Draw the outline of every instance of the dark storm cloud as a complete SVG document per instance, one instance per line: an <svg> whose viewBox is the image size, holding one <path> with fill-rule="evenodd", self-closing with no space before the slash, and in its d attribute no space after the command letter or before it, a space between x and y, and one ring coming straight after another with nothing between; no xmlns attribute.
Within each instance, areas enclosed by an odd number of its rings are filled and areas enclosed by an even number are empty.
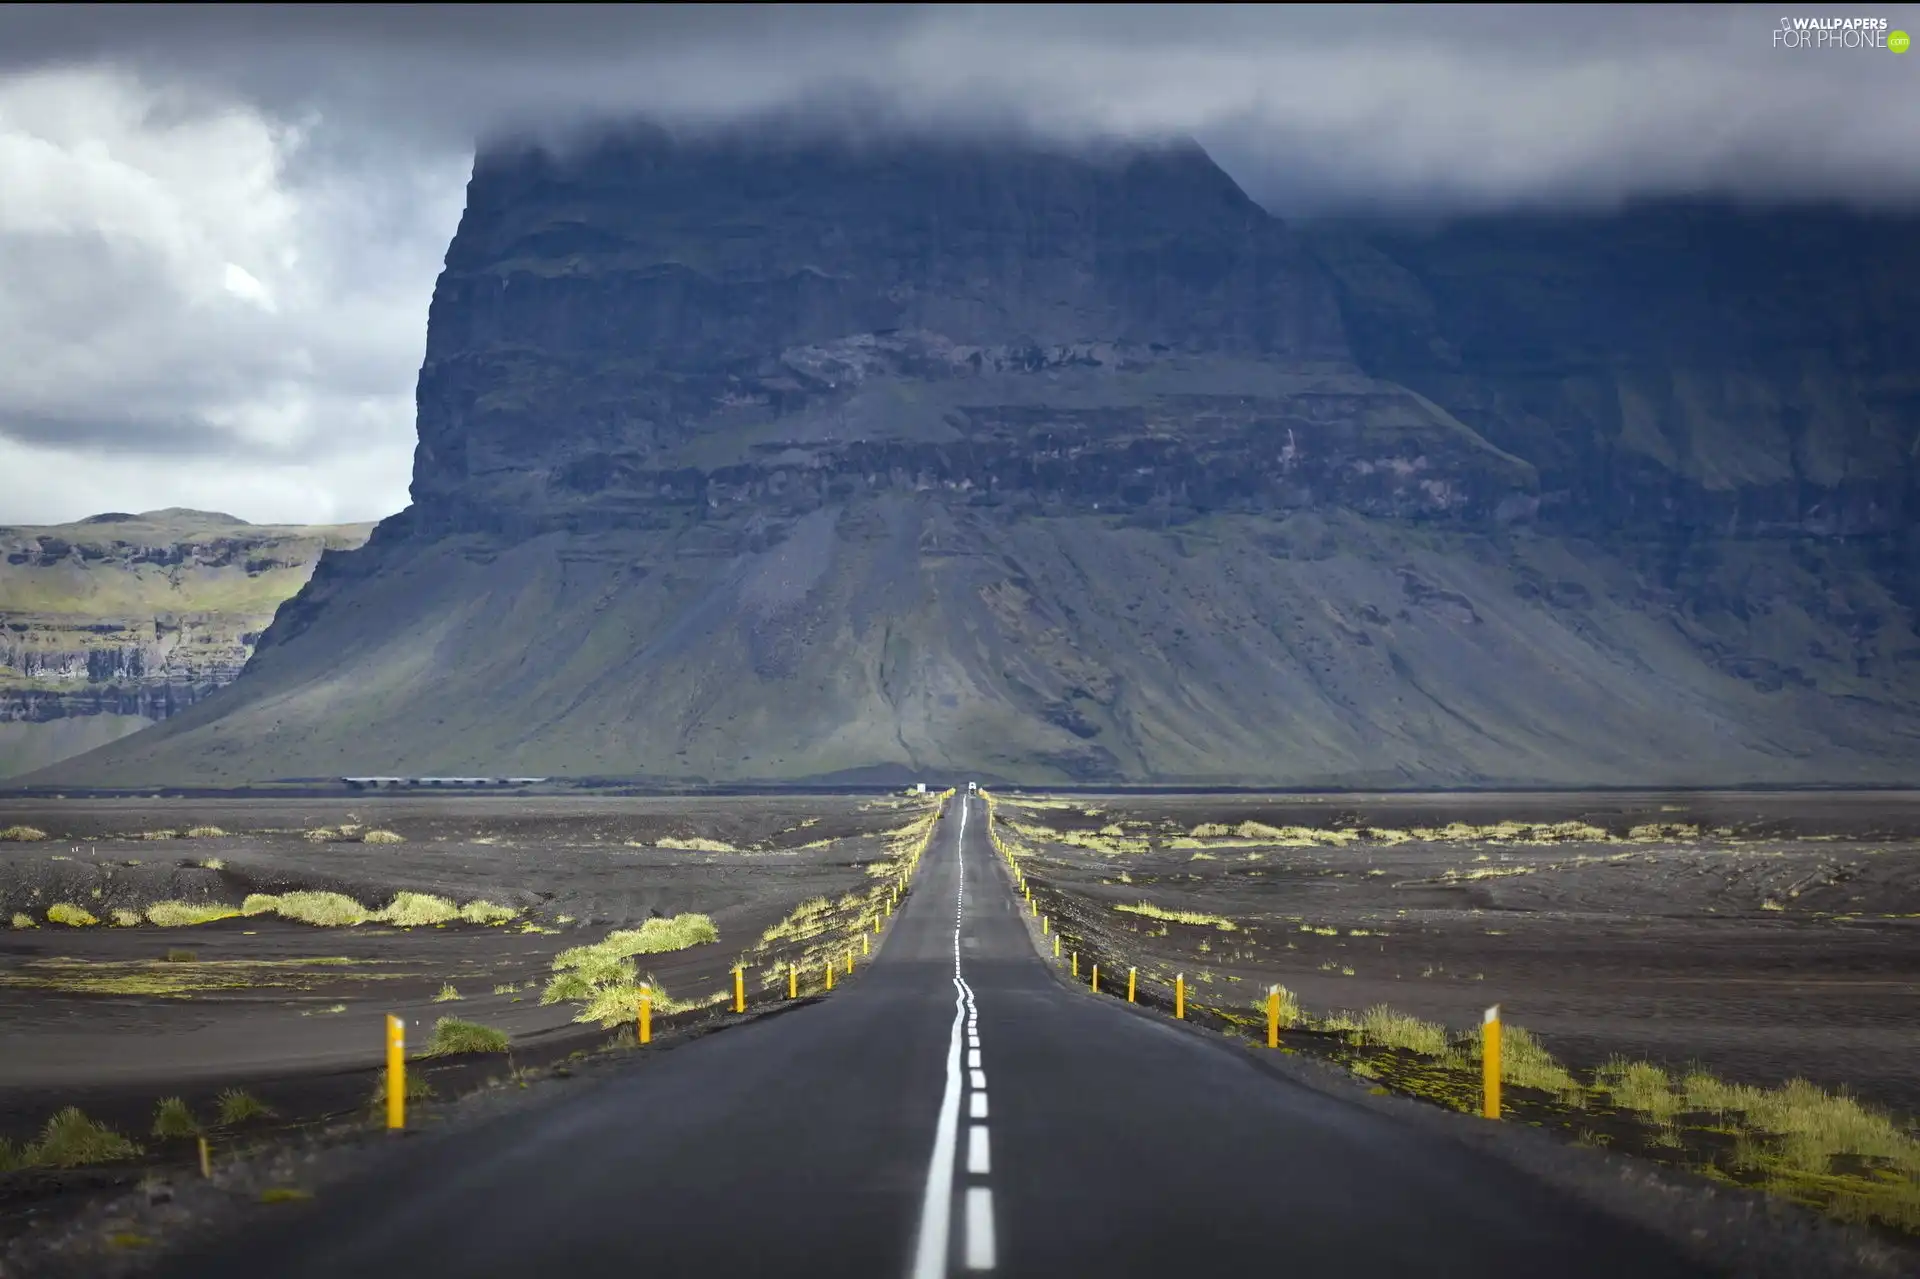
<svg viewBox="0 0 1920 1279"><path fill-rule="evenodd" d="M1780 10L1743 6L619 6L545 5L524 7L266 6L135 7L111 13L52 6L0 14L0 68L105 60L130 63L283 113L316 110L443 142L615 112L707 121L852 94L886 103L895 121L933 127L1006 122L1061 133L1199 134L1256 194L1301 206L1407 200L1468 205L1540 198L1588 199L1708 185L1741 192L1886 197L1920 188L1920 166L1889 162L1892 140L1920 129L1920 55L1773 48ZM1900 26L1908 5L1871 10ZM1865 13L1822 6L1795 13Z"/></svg>
<svg viewBox="0 0 1920 1279"><path fill-rule="evenodd" d="M403 503L411 441L411 383L421 355L426 302L455 221L474 141L510 132L557 137L596 119L637 114L683 127L780 114L869 129L1018 129L1068 140L1197 136L1255 197L1288 214L1387 209L1439 213L1530 204L1605 204L1634 196L1697 193L1907 203L1920 193L1920 167L1904 158L1904 139L1920 135L1920 54L1773 47L1782 10L1745 7L1033 6L538 6L460 8L364 6L12 7L0 15L0 519L69 517L96 507L207 503L256 519L365 518ZM1913 7L1787 11L1885 17L1893 27L1920 28Z"/></svg>

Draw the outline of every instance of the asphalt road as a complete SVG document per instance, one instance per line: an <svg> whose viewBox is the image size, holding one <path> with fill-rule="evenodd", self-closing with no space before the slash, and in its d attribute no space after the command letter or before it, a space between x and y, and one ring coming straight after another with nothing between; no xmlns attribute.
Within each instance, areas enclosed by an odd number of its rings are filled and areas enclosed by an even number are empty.
<svg viewBox="0 0 1920 1279"><path fill-rule="evenodd" d="M1501 1162L1256 1069L1247 1051L1064 986L1030 945L1007 872L986 840L984 804L954 800L882 948L860 980L824 1002L695 1041L571 1098L402 1150L372 1174L170 1265L163 1274L196 1279L469 1276L819 1275L916 1279L975 1271L1038 1277L1269 1274L1292 1276L1672 1276L1701 1274L1652 1237L1546 1189Z"/></svg>

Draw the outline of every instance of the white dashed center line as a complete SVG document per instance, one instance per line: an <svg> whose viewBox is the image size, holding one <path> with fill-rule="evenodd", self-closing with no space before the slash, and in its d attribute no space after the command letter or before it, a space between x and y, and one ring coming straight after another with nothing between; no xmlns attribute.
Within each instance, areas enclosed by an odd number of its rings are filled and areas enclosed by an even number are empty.
<svg viewBox="0 0 1920 1279"><path fill-rule="evenodd" d="M970 1187L966 1193L965 1262L969 1271L986 1271L994 1269L996 1264L996 1250L994 1224L990 1189L983 1187Z"/></svg>
<svg viewBox="0 0 1920 1279"><path fill-rule="evenodd" d="M956 852L959 868L953 946L956 1007L947 1060L946 1081L924 1193L910 1279L943 1279L948 1271L962 1073L962 1026L966 1032L966 1076L970 1085L969 1118L983 1121L989 1114L974 994L962 975L961 946L965 893L964 840L969 806L962 797ZM996 1246L991 1189L985 1185L969 1184L964 1196L964 1267L969 1271L984 1271L996 1268ZM991 1169L988 1125L976 1122L967 1127L967 1176L984 1178Z"/></svg>
<svg viewBox="0 0 1920 1279"><path fill-rule="evenodd" d="M988 1127L981 1124L973 1124L969 1129L967 1168L968 1174L984 1176L990 1172L990 1161Z"/></svg>

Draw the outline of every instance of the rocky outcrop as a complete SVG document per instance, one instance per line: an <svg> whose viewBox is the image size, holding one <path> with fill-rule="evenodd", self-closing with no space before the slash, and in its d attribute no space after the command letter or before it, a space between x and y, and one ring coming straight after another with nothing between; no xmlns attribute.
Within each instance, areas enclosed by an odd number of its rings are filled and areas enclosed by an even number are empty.
<svg viewBox="0 0 1920 1279"><path fill-rule="evenodd" d="M280 603L303 586L322 550L357 547L369 531L365 526L308 529L256 527L223 515L169 509L144 515L103 514L70 526L0 528L0 776L42 766L76 746L91 746L177 713L237 677Z"/></svg>
<svg viewBox="0 0 1920 1279"><path fill-rule="evenodd" d="M1908 330L1881 318L1892 283L1806 284L1797 259L1741 258L1741 284L1684 234L1643 280L1619 255L1655 235L1630 218L1539 242L1523 218L1418 241L1378 229L1289 231L1191 147L1088 156L954 144L844 148L763 136L684 141L633 130L559 156L519 148L482 155L430 314L411 505L353 553L328 556L264 635L242 679L152 731L48 773L61 784L425 772L729 780L904 777L928 771L1043 781L1352 785L1673 784L1899 781L1920 742L1920 642L1898 548L1912 530L1910 456L1882 447L1915 427L1898 362ZM1823 330L1742 299L1781 291L1798 311L1855 307L1831 326L1851 343L1772 402L1752 390ZM1794 238L1727 217L1707 241ZM1763 426L1786 443L1748 448Z"/></svg>

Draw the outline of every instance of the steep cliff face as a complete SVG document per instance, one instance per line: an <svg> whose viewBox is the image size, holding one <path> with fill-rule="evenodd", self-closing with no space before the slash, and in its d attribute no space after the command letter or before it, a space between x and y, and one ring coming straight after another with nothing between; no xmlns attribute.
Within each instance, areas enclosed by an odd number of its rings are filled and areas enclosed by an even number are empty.
<svg viewBox="0 0 1920 1279"><path fill-rule="evenodd" d="M237 677L280 603L303 586L323 549L348 549L364 542L369 527L266 528L203 512L168 510L139 515L101 515L70 526L0 528L0 776L24 772L101 744L176 713Z"/></svg>
<svg viewBox="0 0 1920 1279"><path fill-rule="evenodd" d="M1748 457L1738 422L1709 438L1699 384L1735 366L1778 373L1776 348L1722 323L1741 306L1679 247L1638 295L1573 248L1520 253L1492 226L1450 257L1379 231L1322 230L1304 243L1191 148L1089 157L953 146L852 149L746 140L689 144L633 132L561 158L515 150L483 156L430 313L412 504L355 553L328 556L263 638L243 680L152 731L51 772L62 784L439 771L741 779L906 776L929 769L1042 780L1374 785L1898 780L1920 744L1920 646L1897 547L1910 528L1905 455L1881 446L1914 426L1891 352L1842 399L1816 378L1775 414L1788 460ZM1608 435L1594 402L1604 381L1620 406ZM1791 273L1745 281L1756 297L1793 285ZM1874 313L1842 322L1875 343Z"/></svg>
<svg viewBox="0 0 1920 1279"><path fill-rule="evenodd" d="M1319 228L1310 241L1334 277L1359 361L1369 372L1420 391L1496 444L1539 468L1545 517L1557 526L1629 534L1891 536L1904 541L1920 510L1920 311L1911 274L1898 269L1920 222L1819 210L1746 211L1715 205L1654 205L1608 215L1474 219L1429 231L1360 226Z"/></svg>
<svg viewBox="0 0 1920 1279"><path fill-rule="evenodd" d="M410 528L418 532L580 530L650 524L676 509L772 504L787 516L819 505L833 477L860 476L860 487L1000 492L1058 505L1300 505L1305 489L1333 486L1382 509L1474 510L1531 490L1531 471L1399 388L1370 382L1351 363L1328 281L1293 237L1194 147L1094 158L959 147L851 153L835 148L675 142L663 135L631 134L558 160L538 150L483 156L430 313Z"/></svg>

